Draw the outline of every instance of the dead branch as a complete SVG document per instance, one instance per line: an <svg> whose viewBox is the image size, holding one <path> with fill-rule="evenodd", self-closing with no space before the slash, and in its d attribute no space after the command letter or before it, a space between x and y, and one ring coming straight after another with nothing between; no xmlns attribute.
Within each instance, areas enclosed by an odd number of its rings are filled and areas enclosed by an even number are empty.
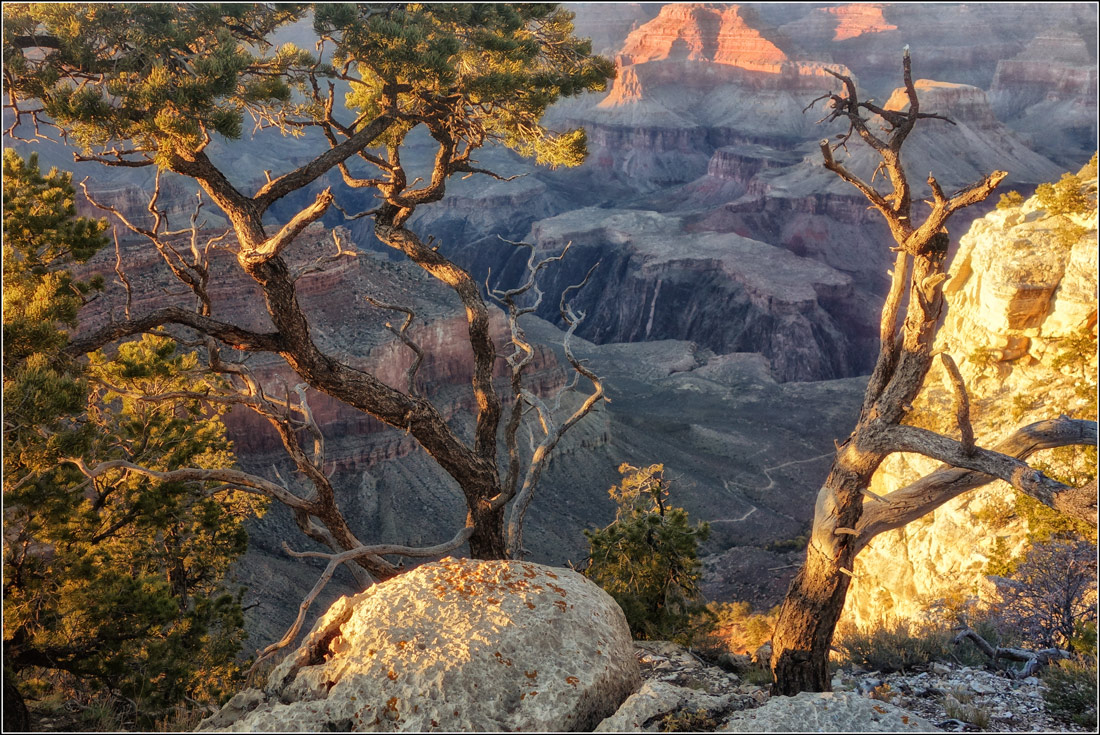
<svg viewBox="0 0 1100 735"><path fill-rule="evenodd" d="M415 319L415 313L408 308L379 301L369 296L365 296L366 300L374 306L381 309L396 311L404 313L406 317L400 328L394 328L390 322L386 322L385 327L403 342L415 355L415 359L406 372L406 379L407 391L410 396L420 396L419 390L416 386L416 376L424 358L423 349L414 341L409 336L407 331Z"/></svg>
<svg viewBox="0 0 1100 735"><path fill-rule="evenodd" d="M475 530L471 527L464 527L449 541L430 547L412 547L394 544L380 544L369 546L362 546L334 554L322 552L298 552L291 549L284 540L283 549L290 555L297 558L314 558L327 559L328 563L314 586L300 604L298 615L288 631L281 639L259 652L251 670L255 670L260 663L291 643L299 633L306 614L317 597L331 579L338 567L346 562L355 561L364 557L377 557L385 554L421 558L439 556L454 550L466 542Z"/></svg>
<svg viewBox="0 0 1100 735"><path fill-rule="evenodd" d="M885 496L890 505L866 504L856 528L860 533L858 549L862 549L874 536L892 529L899 528L921 517L961 494L995 481L997 477L969 469L951 466L942 468L907 486L894 491ZM1057 419L1038 422L1019 429L993 448L998 455L1024 460L1036 451L1063 446L1095 444L1097 439L1097 423L1061 417ZM1082 489L1068 488L1055 493L1050 500L1056 507L1063 506L1075 516L1089 518L1092 523L1096 522L1096 490L1093 484ZM1076 509L1069 507L1074 504L1081 506Z"/></svg>
<svg viewBox="0 0 1100 735"><path fill-rule="evenodd" d="M992 660L994 664L1001 659L1024 662L1024 666L1020 670L1011 672L1015 678L1025 678L1033 675L1041 668L1048 665L1054 661L1072 658L1072 653L1058 648L1051 648L1036 650L1023 649L1007 647L994 647L975 631L968 628L958 633L953 640L953 645L957 646L965 640L969 640L985 655Z"/></svg>
<svg viewBox="0 0 1100 735"><path fill-rule="evenodd" d="M568 326L562 345L565 356L575 372L587 378L592 384L593 388L580 407L560 425L554 426L551 412L532 396L526 394L523 399L536 408L546 436L535 450L521 487L516 494L508 524L508 548L510 557L517 558L523 554L522 535L525 516L548 458L564 434L589 413L604 397L604 387L598 376L573 355L571 347L572 336L585 317L585 313L575 311L568 299L569 293L585 286L599 263L590 268L582 281L563 290L559 306L561 316ZM494 506L501 506L508 501L499 502L503 494L493 501Z"/></svg>
<svg viewBox="0 0 1100 735"><path fill-rule="evenodd" d="M82 458L76 457L61 460L73 464L88 478L95 478L113 470L121 470L134 473L164 482L222 482L242 491L269 497L283 503L292 508L308 509L307 501L295 495L285 487L269 481L261 477L236 470L224 469L183 468L170 471L157 471L123 460L112 460L101 462L90 468L86 464Z"/></svg>
<svg viewBox="0 0 1100 735"><path fill-rule="evenodd" d="M118 236L117 228L112 228L114 240L116 257L115 266L115 271L120 283L124 288L126 296L125 308L124 313L127 321L132 319L131 307L132 305L132 290L131 285L122 267L120 246Z"/></svg>
<svg viewBox="0 0 1100 735"><path fill-rule="evenodd" d="M972 455L974 451L974 437L970 419L970 403L964 380L953 358L947 352L941 352L940 356L951 382L956 400L956 422L960 432L963 452L968 455Z"/></svg>

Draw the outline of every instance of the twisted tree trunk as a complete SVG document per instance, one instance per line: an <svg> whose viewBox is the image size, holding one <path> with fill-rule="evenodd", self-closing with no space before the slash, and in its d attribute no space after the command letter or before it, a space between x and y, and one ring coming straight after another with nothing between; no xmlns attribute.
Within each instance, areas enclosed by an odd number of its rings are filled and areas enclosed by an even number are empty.
<svg viewBox="0 0 1100 735"><path fill-rule="evenodd" d="M783 695L829 690L828 652L850 583L854 557L876 533L900 526L931 511L962 492L998 478L1046 504L1090 518L1095 524L1095 503L1080 502L1079 493L1069 493L1074 502L1059 502L1059 493L1073 489L1043 476L1017 458L1033 452L1030 442L1004 444L997 449L1013 451L1017 456L975 447L965 387L949 355L943 357L956 391L959 440L901 423L921 388L934 358L933 343L944 305L942 290L949 239L943 226L954 211L985 199L1007 174L1000 170L948 197L931 174L926 181L932 193L931 210L919 227L912 220L911 190L901 163L901 146L918 120L944 117L920 112L907 50L903 59L904 85L910 102L908 111L885 110L868 101L860 102L852 79L830 71L842 82L842 92L823 95L833 111L827 118L847 120L850 129L838 144L821 141L824 166L860 190L887 221L898 253L880 325L880 351L855 429L839 447L829 475L818 494L805 564L789 587L773 637L773 693ZM879 498L868 490L875 470L893 452L914 452L936 458L959 470L940 471L907 488ZM884 196L835 160L832 153L855 133L877 152L893 192ZM1047 446L1096 443L1096 423L1062 418L1048 426L1030 426ZM866 111L878 117L887 126L885 140L867 128ZM900 329L897 321L907 284L909 303Z"/></svg>

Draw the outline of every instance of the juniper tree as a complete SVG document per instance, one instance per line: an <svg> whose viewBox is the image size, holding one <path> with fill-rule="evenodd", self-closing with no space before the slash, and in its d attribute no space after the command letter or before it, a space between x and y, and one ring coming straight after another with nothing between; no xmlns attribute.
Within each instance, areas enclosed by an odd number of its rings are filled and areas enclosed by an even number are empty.
<svg viewBox="0 0 1100 735"><path fill-rule="evenodd" d="M584 532L590 543L590 563L584 573L608 592L623 609L634 638L657 640L690 637L691 628L707 613L701 598L702 569L698 556L698 545L709 537L709 526L705 522L690 526L686 510L669 504L669 489L661 464L638 468L625 464L618 468L624 479L608 492L617 505L615 520L605 528Z"/></svg>
<svg viewBox="0 0 1100 735"><path fill-rule="evenodd" d="M267 494L290 507L300 530L329 549L330 566L348 561L361 583L393 576L400 568L386 555L432 556L466 545L475 558L520 556L523 512L542 468L562 434L602 399L602 385L567 351L570 363L593 387L579 409L567 418L555 417L522 383L533 353L515 319L528 309L512 310L510 408L491 379L498 351L490 334L488 305L473 279L407 224L415 211L443 198L452 175L502 177L477 165L476 154L485 145L498 144L550 166L576 166L586 153L583 130L551 131L540 122L547 107L561 97L604 88L614 68L572 34L572 14L549 4L376 4L297 5L5 5L4 60L14 130L53 130L76 148L75 159L122 167L156 167L158 175L190 178L230 221L238 266L261 290L272 330L256 331L213 316L206 284L210 269L201 246L188 255L175 251L154 190L149 207L155 221L151 228L114 213L153 245L195 296L195 306L174 305L128 317L68 344L67 353L76 357L131 335L167 327L202 339L208 365L232 385L224 399L256 410L272 423L310 492L303 496L268 478L234 476L237 485ZM468 441L417 388L414 369L401 390L320 347L298 301L294 277L284 256L301 231L337 207L332 189L325 188L282 222L271 224L271 207L329 175L339 175L348 188L380 200L378 206L352 215L349 201L341 208L349 218L371 217L376 237L457 293L464 307L472 356L471 385L475 409L467 421ZM428 549L362 541L349 526L337 502L339 492L324 470L323 438L309 408L306 387L330 396L410 435L457 484L465 498L467 522L452 538ZM264 183L241 181L218 161L211 141L242 138L246 115L262 131L320 135L327 149L310 149L305 164L270 173ZM295 396L276 401L244 364L229 362L227 349L278 354L303 381ZM321 44L315 57L288 44L273 49L270 34L310 13ZM436 149L429 173L414 178L401 157L414 130L428 134ZM524 467L516 437L527 411L538 414L541 437L531 462ZM533 277L548 261L532 262L527 291L538 294ZM421 351L403 327L397 336L421 357ZM379 305L406 314L406 328L414 316L404 304ZM303 447L301 434L311 434L316 452ZM498 463L498 443L506 446L507 465ZM127 471L148 474L148 469L134 464Z"/></svg>
<svg viewBox="0 0 1100 735"><path fill-rule="evenodd" d="M97 284L74 281L67 267L87 259L105 245L105 222L76 217L70 175L54 171L43 177L33 156L26 163L9 149L4 157L4 664L16 701L4 703L19 708L15 684L37 671L86 691L104 691L135 703L144 722L187 697L215 701L232 678L243 635L240 600L222 583L229 566L245 549L243 521L258 505L230 489L211 497L208 483L152 481L116 470L90 480L78 469L86 463L136 462L158 469L180 464L212 467L232 465L219 408L188 399L155 405L120 398L102 386L110 382L133 390L197 388L187 374L194 366L195 356L178 354L174 341L150 336L121 346L113 358L95 352L89 364L70 359L64 351L79 308Z"/></svg>

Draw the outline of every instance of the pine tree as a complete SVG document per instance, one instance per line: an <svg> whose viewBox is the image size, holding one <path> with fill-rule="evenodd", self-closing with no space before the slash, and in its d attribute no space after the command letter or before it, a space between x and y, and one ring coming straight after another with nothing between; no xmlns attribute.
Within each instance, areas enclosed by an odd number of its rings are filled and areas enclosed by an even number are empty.
<svg viewBox="0 0 1100 735"><path fill-rule="evenodd" d="M4 638L5 670L22 688L65 685L84 692L102 692L133 702L143 723L185 698L216 700L237 672L236 658L243 636L240 599L223 585L229 564L244 551L247 540L241 521L260 506L232 488L211 495L202 483L152 481L128 473L124 466L90 480L80 470L81 464L111 460L140 463L162 470L184 465L227 466L233 459L218 409L194 400L151 401L132 398L194 388L194 355L180 354L174 341L152 335L120 346L116 356L95 353L88 364L66 358L63 350L83 299L99 284L76 282L66 268L89 258L105 244L105 222L76 217L71 175L54 171L43 177L34 156L26 163L10 150L4 158Z"/></svg>
<svg viewBox="0 0 1100 735"><path fill-rule="evenodd" d="M624 476L621 484L611 488L609 494L618 505L616 520L603 529L585 532L590 544L590 563L585 574L610 593L623 610L635 638L653 640L689 640L700 619L707 617L706 606L700 601L701 564L698 558L698 544L709 537L709 526L705 522L690 527L686 510L668 504L669 489L663 475L663 465L657 464L641 469L624 464L618 469Z"/></svg>

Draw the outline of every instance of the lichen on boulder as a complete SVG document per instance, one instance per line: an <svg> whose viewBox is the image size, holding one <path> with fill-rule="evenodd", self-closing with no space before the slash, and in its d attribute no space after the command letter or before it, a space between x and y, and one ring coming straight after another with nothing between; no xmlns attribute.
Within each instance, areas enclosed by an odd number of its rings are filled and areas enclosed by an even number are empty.
<svg viewBox="0 0 1100 735"><path fill-rule="evenodd" d="M274 670L264 691L250 690L237 695L218 714L204 722L199 730L266 731L588 731L610 714L640 685L640 676L625 618L610 596L576 572L517 561L483 561L447 558L421 567L334 604L301 645Z"/></svg>

